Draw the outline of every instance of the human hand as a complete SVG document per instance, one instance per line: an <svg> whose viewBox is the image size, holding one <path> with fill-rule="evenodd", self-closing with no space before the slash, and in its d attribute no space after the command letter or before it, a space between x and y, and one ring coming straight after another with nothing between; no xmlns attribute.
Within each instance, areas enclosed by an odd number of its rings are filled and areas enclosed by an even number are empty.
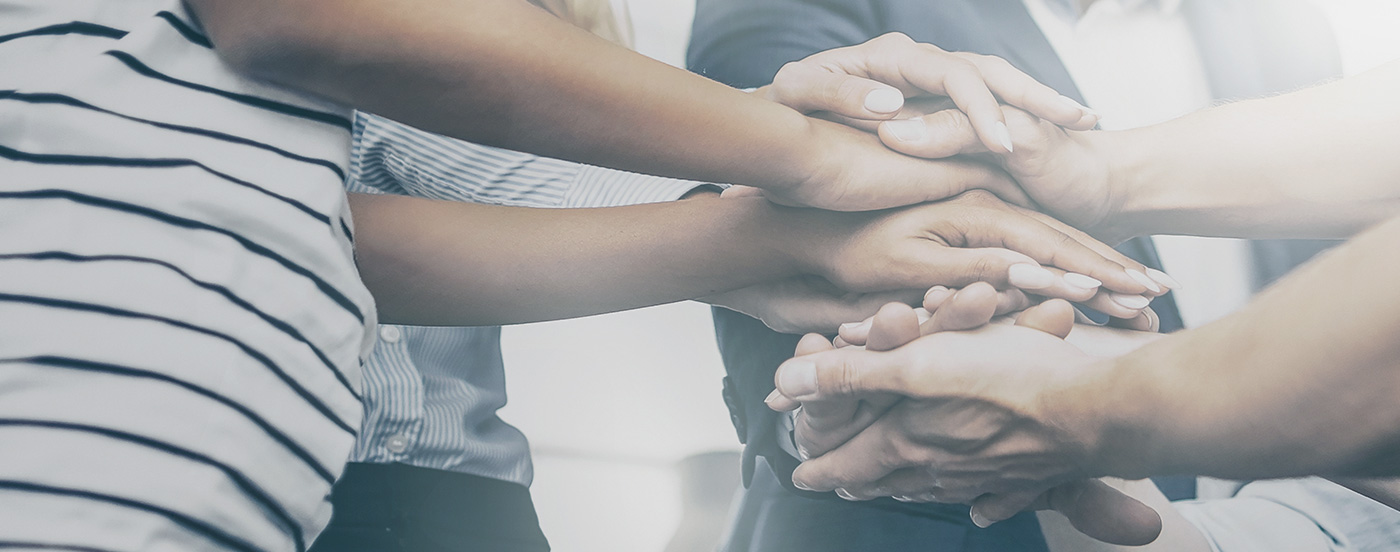
<svg viewBox="0 0 1400 552"><path fill-rule="evenodd" d="M917 43L902 33L888 33L859 45L825 51L785 65L775 76L772 84L755 90L760 96L806 113L822 116L870 131L880 121L910 116L904 110L906 97L946 97L966 115L981 144L990 151L1008 154L1012 148L1011 136L997 100L1023 109L1039 117L1069 128L1086 130L1094 127L1098 119L1091 111L1018 70L1001 58L961 52L948 52L930 44Z"/></svg>
<svg viewBox="0 0 1400 552"><path fill-rule="evenodd" d="M1045 212L1110 243L1114 243L1133 237L1133 232L1116 216L1124 200L1112 162L1098 144L1112 133L1098 132L1079 132L1067 129L1014 107L1003 107L1004 119L1013 132L1014 153L1004 154L991 150L981 143L968 117L960 111L945 109L917 117L882 123L877 130L882 140L891 149L913 156L938 159L959 155L972 155L990 159L999 164L1014 178L1033 201Z"/></svg>
<svg viewBox="0 0 1400 552"><path fill-rule="evenodd" d="M923 163L882 152L878 141L865 141L858 129L872 132L879 121L924 114L929 100L942 99L967 114L968 128L986 151L1010 153L1013 141L997 99L1069 128L1088 129L1097 124L1097 116L1074 101L1037 82L997 57L944 51L930 44L920 44L899 33L890 33L860 45L823 52L784 66L771 85L755 90L755 94L809 114L843 124L810 121L815 142L824 145L813 149L806 177L787 187L766 186L763 194L778 203L850 211L879 209L943 199L973 188L987 189L1013 204L1031 205L1024 194L1001 172L963 160Z"/></svg>
<svg viewBox="0 0 1400 552"><path fill-rule="evenodd" d="M845 321L872 316L883 305L893 302L910 304L918 301L922 292L918 290L900 290L866 293L851 293L836 287L822 277L802 276L755 285L698 299L703 302L727 308L756 318L775 331L792 334L812 332L825 333Z"/></svg>
<svg viewBox="0 0 1400 552"><path fill-rule="evenodd" d="M868 350L877 351L890 350L909 342L922 334L975 328L986 324L996 313L1005 309L1018 309L1029 301L1024 294L1015 290L1000 293L987 283L979 282L955 292L941 286L929 290L920 309L912 309L902 302L884 305L869 321L866 331L855 330L861 334L860 344ZM795 443L802 460L821 455L845 442L875 421L903 397L897 394L883 393L850 398L802 403L802 413L796 419ZM801 356L833 349L835 344L816 334L808 334L799 343L795 354ZM796 409L800 404L775 392L767 401L770 408L782 411ZM841 331L850 331L848 326Z"/></svg>
<svg viewBox="0 0 1400 552"><path fill-rule="evenodd" d="M1003 401L987 400L998 390L975 397L964 388L984 388L973 375L987 366L964 368L969 372L932 384L919 378L917 359L937 359L955 365L977 359L978 349L997 366L996 353L982 348L918 352L919 356L890 359L896 353L935 341L936 337L962 334L931 335L886 355L887 366L915 366L875 376L872 364L860 364L859 357L839 358L840 353L849 352L870 356L868 351L836 351L804 357L820 367L812 371L795 364L805 359L794 359L781 368L776 379L786 401L794 393L807 393L803 405L868 396L881 397L911 389L921 390L896 404L868 429L831 452L803 464L794 475L794 484L816 490L834 490L851 500L893 495L905 500L935 500L943 502L974 502L973 519L983 527L1028 507L1061 511L1077 529L1097 539L1134 546L1154 541L1162 526L1156 512L1102 483L1076 479L1075 463L1054 460L1065 452L1051 452L1064 441L1053 424L1046 424L1021 413L1032 411L1036 401L1023 398L1020 410L1006 406L1006 399L1028 394L1013 383L1001 391ZM992 326L1003 331L1030 328L1053 340L1070 332L1074 312L1064 302L1053 302L1028 310L1017 320L1020 327ZM1029 486L1034 490L1006 495L989 495L986 480ZM1027 372L991 374L992 382L1025 382L1027 377L1044 371L1034 368ZM1061 342L1061 357L1073 349ZM1020 504L1014 509L998 510L1007 504ZM871 379L884 379L886 384L872 385ZM881 328L874 326L870 338L875 338ZM934 399L941 384L943 397ZM969 481L979 481L982 486L969 486ZM811 426L799 423L799 431ZM1030 358L1043 359L1043 353Z"/></svg>
<svg viewBox="0 0 1400 552"><path fill-rule="evenodd" d="M795 256L810 267L806 272L822 276L841 288L858 292L922 288L938 285L960 288L982 280L1001 290L1018 289L1041 296L1083 302L1114 317L1129 319L1140 316L1148 297L1165 291L1146 277L1143 266L1077 230L1038 213L1008 205L986 191L973 190L950 200L873 213L840 213L800 210L789 228L798 233L789 241L799 246Z"/></svg>

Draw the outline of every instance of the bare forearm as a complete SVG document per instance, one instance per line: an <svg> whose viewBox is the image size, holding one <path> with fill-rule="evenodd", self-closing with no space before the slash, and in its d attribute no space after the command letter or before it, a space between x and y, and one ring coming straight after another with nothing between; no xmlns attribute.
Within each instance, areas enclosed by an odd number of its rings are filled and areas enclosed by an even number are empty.
<svg viewBox="0 0 1400 552"><path fill-rule="evenodd" d="M1159 125L1124 132L1092 133L1085 135L1106 153L1113 170L1119 209L1115 224L1130 227L1129 235L1180 234L1238 237L1344 238L1400 213L1400 159L1395 153L1400 140L1400 107L1393 99L1400 90L1400 64L1392 64L1366 74L1285 95L1222 106Z"/></svg>
<svg viewBox="0 0 1400 552"><path fill-rule="evenodd" d="M806 179L811 146L802 142L808 129L807 119L798 113L633 53L564 23L521 0L416 0L408 3L367 0L193 0L194 5L221 52L237 66L270 81L312 92L428 130L467 140L554 157L699 180L737 182L779 187Z"/></svg>
<svg viewBox="0 0 1400 552"><path fill-rule="evenodd" d="M1236 478L1253 478L1317 474L1400 475L1400 410L1395 399L1400 396L1400 291L1387 284L1389 275L1400 271L1400 218L1365 233L1280 282L1239 313L1203 327L1170 336L1105 365L1106 376L1095 384L1060 396L1099 405L1097 415L1111 421L1098 430L1105 472L1129 477L1165 473L1190 473Z"/></svg>
<svg viewBox="0 0 1400 552"><path fill-rule="evenodd" d="M761 199L697 198L681 202L600 209L544 210L422 200L397 196L351 195L357 230L357 252L363 278L375 295L384 321L431 325L495 325L580 316L677 301L802 273L810 268L798 261L795 233L814 239L816 230L788 215L799 210L773 206Z"/></svg>

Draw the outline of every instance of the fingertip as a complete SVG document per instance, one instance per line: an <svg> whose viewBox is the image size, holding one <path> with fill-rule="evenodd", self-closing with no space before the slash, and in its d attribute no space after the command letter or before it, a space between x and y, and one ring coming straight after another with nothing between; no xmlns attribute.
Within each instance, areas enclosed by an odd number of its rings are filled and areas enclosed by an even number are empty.
<svg viewBox="0 0 1400 552"><path fill-rule="evenodd" d="M880 117L888 117L897 114L904 106L905 98L902 92L892 87L879 87L867 93L862 106L873 115Z"/></svg>
<svg viewBox="0 0 1400 552"><path fill-rule="evenodd" d="M954 294L954 291L942 285L930 288L924 297L923 303L923 307L927 310L934 312L949 298Z"/></svg>
<svg viewBox="0 0 1400 552"><path fill-rule="evenodd" d="M801 338L796 346L795 355L800 356L807 355L833 349L833 344L820 334L814 333L808 333Z"/></svg>

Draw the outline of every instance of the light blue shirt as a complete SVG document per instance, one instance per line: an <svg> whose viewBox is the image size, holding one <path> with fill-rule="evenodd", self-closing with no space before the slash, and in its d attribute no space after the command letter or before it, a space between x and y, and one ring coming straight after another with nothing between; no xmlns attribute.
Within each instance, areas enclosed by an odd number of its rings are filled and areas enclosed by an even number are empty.
<svg viewBox="0 0 1400 552"><path fill-rule="evenodd" d="M356 462L397 463L466 473L529 485L532 478L532 466L526 436L496 415L507 402L499 327L448 328L381 325L377 344L364 370L364 425L351 459ZM489 204L547 208L602 207L676 200L703 183L650 176L579 164L473 144L425 132L376 116L362 113L356 115L351 170L346 187L351 192L392 194Z"/></svg>

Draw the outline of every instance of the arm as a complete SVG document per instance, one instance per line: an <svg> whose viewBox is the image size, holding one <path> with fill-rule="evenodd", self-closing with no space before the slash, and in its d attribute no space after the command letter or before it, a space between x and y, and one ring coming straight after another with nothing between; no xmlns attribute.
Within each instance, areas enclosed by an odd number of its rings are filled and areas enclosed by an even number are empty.
<svg viewBox="0 0 1400 552"><path fill-rule="evenodd" d="M1012 266L1044 263L1097 277L1105 288L1140 294L1146 289L1127 275L1124 266L1138 266L1122 256L1106 255L1055 228L1058 223L1039 221L979 190L949 200L888 211L848 213L781 207L755 197L728 199L700 197L680 202L597 209L527 209L389 196L351 195L358 230L357 253L362 276L378 300L385 319L409 324L488 325L587 315L703 296L776 279L807 275L822 277L842 288L860 292L927 287L939 283L961 285L986 279L1002 287L1032 285L1016 278ZM1061 284L1062 278L1034 266L1051 281L1036 291L1085 301L1098 289L1072 289Z"/></svg>
<svg viewBox="0 0 1400 552"><path fill-rule="evenodd" d="M1012 516L1061 482L1101 475L1137 478L1155 474L1197 474L1244 479L1320 474L1396 476L1400 446L1400 369L1400 341L1393 335L1400 326L1400 292L1377 284L1377 277L1400 270L1400 218L1364 233L1281 281L1244 310L1204 327L1172 334L1127 355L1108 359L1092 357L1059 339L1013 327L993 326L975 332L934 334L888 353L838 350L790 360L781 367L776 378L783 396L802 401L890 392L914 396L840 448L801 466L793 478L814 489L870 489L893 471L911 466L937 474L941 499L973 502L974 515L993 522Z"/></svg>
<svg viewBox="0 0 1400 552"><path fill-rule="evenodd" d="M1157 126L1094 137L1095 147L1103 147L1115 186L1113 194L1120 202L1114 224L1130 228L1133 235L1169 233L1238 237L1347 237L1400 212L1400 163L1393 162L1396 144L1400 144L1400 107L1393 99L1400 90L1400 62L1361 75L1281 96L1226 105Z"/></svg>
<svg viewBox="0 0 1400 552"><path fill-rule="evenodd" d="M1400 142L1400 107L1392 98L1400 89L1400 61L1355 77L1283 95L1221 106L1158 125L1125 131L1070 132L1011 108L1005 115L1013 137L1014 153L998 158L1035 201L1050 213L1111 243L1138 235L1178 234L1254 238L1343 238L1400 213L1400 163L1395 163L1394 146ZM878 129L887 146L911 155L937 157L986 151L974 136L964 115L945 109L909 123L928 127L917 139L904 140L885 123Z"/></svg>
<svg viewBox="0 0 1400 552"><path fill-rule="evenodd" d="M1400 391L1400 341L1393 335L1400 326L1400 292L1378 285L1375 276L1400 271L1400 260L1392 253L1400 247L1399 218L1373 229L1286 278L1238 313L1207 326L1177 334L1105 364L1104 379L1062 398L1071 401L1096 396L1094 414L1104 416L1096 426L1102 441L1095 447L1107 471L1131 476L1153 473L1196 473L1232 478L1255 478L1327 473L1397 476L1395 457L1400 450L1400 409L1394 408ZM1055 399L1058 409L1076 408Z"/></svg>
<svg viewBox="0 0 1400 552"><path fill-rule="evenodd" d="M978 164L933 162L897 155L857 129L819 120L641 56L568 25L520 0L419 0L401 5L367 0L193 0L193 4L222 56L237 69L281 85L311 92L433 132L508 149L650 173L708 181L752 184L780 203L844 210L873 210L947 198L974 187L992 190L1013 201L1024 202L1024 195L1001 174ZM1005 127L993 93L1015 97L1034 80L1001 64L984 79L979 64L893 36L877 44L879 55L914 73L920 89L950 97L970 112L979 136L993 151L1006 151ZM1027 109L1070 124L1082 118L1082 111L1035 96ZM884 113L859 108L867 117L892 117L904 98L893 87L884 86Z"/></svg>

